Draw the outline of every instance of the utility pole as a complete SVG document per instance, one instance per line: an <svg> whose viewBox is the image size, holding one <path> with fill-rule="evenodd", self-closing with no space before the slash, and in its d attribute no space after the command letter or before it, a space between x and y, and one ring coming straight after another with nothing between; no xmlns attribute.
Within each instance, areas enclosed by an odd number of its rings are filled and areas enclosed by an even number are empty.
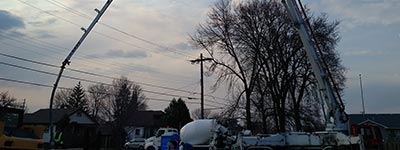
<svg viewBox="0 0 400 150"><path fill-rule="evenodd" d="M73 55L79 47L83 42L87 36L104 13L109 6L113 0L107 0L107 1L104 5L101 10L96 9L94 10L98 13L97 15L91 23L87 29L81 28L84 32L84 33L76 44L73 48L69 54L62 63L60 70L53 87L50 99L49 114L49 120L50 142L50 149L54 148L54 134L53 132L54 126L52 118L53 105L54 97L58 84L61 78L63 72L66 66L70 64L70 60Z"/></svg>
<svg viewBox="0 0 400 150"><path fill-rule="evenodd" d="M210 58L203 58L203 54L201 52L200 54L200 59L190 60L192 64L195 63L201 62L200 63L200 78L201 94L201 119L204 119L204 88L203 71L203 61L210 61L214 59Z"/></svg>
<svg viewBox="0 0 400 150"><path fill-rule="evenodd" d="M362 80L362 76L363 75L359 74L360 89L361 98L362 102L362 109L363 107L362 115L365 116L365 112L364 97L363 91Z"/></svg>
<svg viewBox="0 0 400 150"><path fill-rule="evenodd" d="M204 119L204 88L203 73L203 56L201 52L200 55L200 71L201 77L200 81L201 87L201 119Z"/></svg>

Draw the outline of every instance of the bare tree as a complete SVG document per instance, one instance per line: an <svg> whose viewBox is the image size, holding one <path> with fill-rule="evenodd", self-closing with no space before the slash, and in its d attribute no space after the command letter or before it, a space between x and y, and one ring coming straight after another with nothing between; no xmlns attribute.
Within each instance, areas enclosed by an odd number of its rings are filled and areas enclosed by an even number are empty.
<svg viewBox="0 0 400 150"><path fill-rule="evenodd" d="M112 97L110 92L110 87L103 84L95 84L97 85L93 85L89 86L87 92L89 93L88 95L89 103L89 107L91 115L92 116L98 120L96 121L104 122L102 121L107 121L111 120L108 109L106 106L107 102L111 100L109 99Z"/></svg>
<svg viewBox="0 0 400 150"><path fill-rule="evenodd" d="M148 107L148 106L146 102L146 97L143 92L143 89L137 84L132 84L131 90L132 92L131 96L131 100L133 104L133 110L136 111L142 111L147 109Z"/></svg>
<svg viewBox="0 0 400 150"><path fill-rule="evenodd" d="M218 1L209 14L209 19L207 24L199 27L196 34L192 36L192 39L197 46L206 50L213 59L213 62L209 70L218 73L218 80L215 85L216 86L226 81L228 82L230 91L233 92L240 92L235 103L234 104L236 108L239 104L239 102L244 95L245 104L245 113L247 128L251 128L251 102L250 98L253 91L256 76L258 75L257 63L252 63L255 65L248 66L248 63L244 63L247 61L257 61L257 54L255 53L248 55L244 52L248 47L237 35L236 29L237 21L237 17L232 7L231 2L226 0Z"/></svg>
<svg viewBox="0 0 400 150"><path fill-rule="evenodd" d="M196 109L192 111L191 114L192 119L196 120L197 119L201 119L201 109ZM204 112L204 117L205 119L210 118L211 118L211 110L205 109Z"/></svg>
<svg viewBox="0 0 400 150"><path fill-rule="evenodd" d="M55 108L66 108L67 106L68 101L70 94L71 96L72 91L67 89L62 89L58 91L57 92L54 99L54 104Z"/></svg>
<svg viewBox="0 0 400 150"><path fill-rule="evenodd" d="M4 92L0 92L0 107L17 107L20 105L17 103L17 99L16 98L9 95L8 92L8 91Z"/></svg>

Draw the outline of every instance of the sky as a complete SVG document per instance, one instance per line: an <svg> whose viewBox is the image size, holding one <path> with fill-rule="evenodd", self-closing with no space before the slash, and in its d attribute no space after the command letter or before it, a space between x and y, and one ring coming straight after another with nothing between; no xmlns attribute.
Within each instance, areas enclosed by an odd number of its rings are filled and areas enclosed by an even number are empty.
<svg viewBox="0 0 400 150"><path fill-rule="evenodd" d="M194 48L190 44L190 35L194 33L199 24L205 23L210 8L217 0L114 0L109 8L72 58L71 63L68 67L111 77L127 76L132 81L140 82L148 99L149 108L153 110L163 110L172 98L179 96L184 98L190 110L199 109L199 99L190 99L186 97L199 98L200 89L199 82L199 64L192 64L187 60L196 59L202 51ZM347 69L346 75L347 79L344 95L347 113L358 113L362 110L359 79L361 73L364 92L365 108L367 113L400 113L400 74L398 58L400 54L397 50L400 45L400 14L400 1L394 0L359 0L355 1L339 0L302 0L315 16L326 13L331 21L341 21L339 30L341 39L337 47L343 64ZM106 0L1 0L0 5L0 53L51 64L59 66L83 33L81 27L87 28L96 14L94 8L100 9ZM51 86L55 82L56 76L24 69L20 66L57 74L59 69L27 62L0 55L0 78L37 83ZM25 98L30 112L48 107L51 88L23 84L0 80L0 91L7 91L21 102ZM215 81L212 75L205 77L206 108L223 107L222 103L229 98L223 86L215 92L210 88ZM107 83L111 83L113 79L86 75L67 70L63 74L71 76ZM64 87L72 87L79 81L62 77L59 86ZM81 82L86 87L93 83ZM168 87L179 90L156 87L158 86Z"/></svg>

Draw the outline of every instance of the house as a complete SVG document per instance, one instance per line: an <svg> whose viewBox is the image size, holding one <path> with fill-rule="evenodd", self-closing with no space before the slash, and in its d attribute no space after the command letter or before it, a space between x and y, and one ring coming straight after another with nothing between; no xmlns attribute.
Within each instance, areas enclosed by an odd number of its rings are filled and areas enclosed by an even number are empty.
<svg viewBox="0 0 400 150"><path fill-rule="evenodd" d="M67 148L79 148L92 147L96 142L96 124L95 120L90 117L87 113L79 109L53 109L52 119L56 129L60 129L63 133L64 147ZM30 114L25 114L23 121L23 125L43 125L47 127L47 131L45 131L43 138L45 142L49 143L49 134L48 130L49 126L49 109L42 109Z"/></svg>
<svg viewBox="0 0 400 150"><path fill-rule="evenodd" d="M140 138L147 138L153 136L157 129L163 126L161 120L161 119L164 114L162 111L136 111L131 115L129 116L127 126L125 127L125 131L127 131L128 135L127 139Z"/></svg>
<svg viewBox="0 0 400 150"><path fill-rule="evenodd" d="M380 130L382 134L382 138L386 141L396 142L400 142L400 114L350 114L349 117L349 121L350 125L373 125L379 127Z"/></svg>
<svg viewBox="0 0 400 150"><path fill-rule="evenodd" d="M161 119L164 114L162 111L132 111L130 115L128 116L126 124L124 129L127 134L126 140L130 140L136 138L141 138L145 139L155 135L154 134L159 128L163 126L161 120ZM99 138L98 146L103 149L114 149L117 147L114 135L115 133L114 129L115 127L115 121L110 121L99 125L97 134Z"/></svg>

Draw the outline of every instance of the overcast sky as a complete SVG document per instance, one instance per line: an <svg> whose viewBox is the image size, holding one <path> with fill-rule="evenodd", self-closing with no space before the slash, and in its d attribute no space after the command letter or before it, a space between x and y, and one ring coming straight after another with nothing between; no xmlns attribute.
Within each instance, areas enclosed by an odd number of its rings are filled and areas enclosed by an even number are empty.
<svg viewBox="0 0 400 150"><path fill-rule="evenodd" d="M73 57L69 68L77 69L113 77L126 76L131 80L143 83L164 86L184 90L189 92L180 92L141 84L146 91L166 93L187 97L199 97L199 65L188 63L188 60L197 58L201 51L192 48L189 43L189 35L193 33L198 25L205 22L207 12L216 0L114 0L110 7L90 34ZM341 21L340 28L341 40L337 47L344 65L348 70L344 100L349 113L358 113L362 110L358 75L361 73L363 77L365 103L367 113L398 113L400 109L400 72L399 67L400 27L400 1L394 0L359 0L355 1L339 0L303 0L315 15L326 13L332 21L337 20ZM96 14L94 7L99 9L104 5L105 0L1 0L0 5L0 52L2 53L52 64L59 65L83 33L81 27L87 27ZM52 85L56 77L6 65L5 63L56 73L58 69L30 63L3 56L0 56L0 77L10 79ZM51 89L49 88L0 81L0 91L7 91L19 100L26 99L30 112L47 107ZM205 77L206 93L217 97L206 97L207 108L224 106L213 102L223 103L227 97L226 91L222 89L210 94L210 87L214 81L212 77ZM163 110L169 103L155 100L170 100L175 96L152 93L145 93L149 100L150 109ZM66 70L64 74L111 84L111 79L85 75ZM78 81L64 78L60 82L61 87L73 87ZM186 100L191 110L199 107L198 100ZM93 83L82 82L85 87Z"/></svg>

